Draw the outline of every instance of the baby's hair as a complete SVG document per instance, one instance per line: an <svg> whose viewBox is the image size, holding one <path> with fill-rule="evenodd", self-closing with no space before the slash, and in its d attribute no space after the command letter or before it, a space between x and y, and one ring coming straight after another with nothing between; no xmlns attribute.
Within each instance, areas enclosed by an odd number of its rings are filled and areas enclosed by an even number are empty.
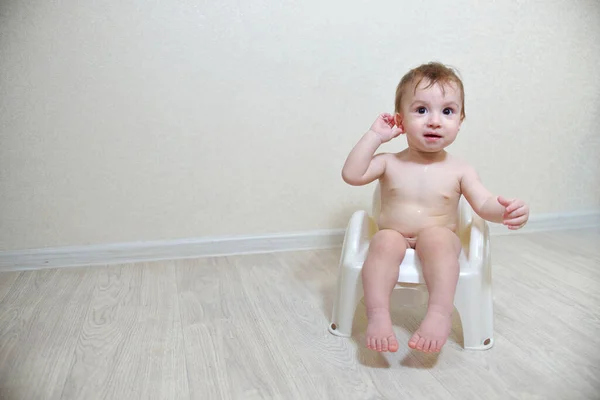
<svg viewBox="0 0 600 400"><path fill-rule="evenodd" d="M440 84L442 91L445 95L444 85L456 84L461 95L461 120L465 119L464 94L464 88L461 80L455 70L438 62L431 62L419 66L411 70L404 75L397 87L395 101L395 113L400 113L403 95L409 86L414 85L415 94L417 88L423 79L429 80L429 84L424 88L428 88L438 83Z"/></svg>

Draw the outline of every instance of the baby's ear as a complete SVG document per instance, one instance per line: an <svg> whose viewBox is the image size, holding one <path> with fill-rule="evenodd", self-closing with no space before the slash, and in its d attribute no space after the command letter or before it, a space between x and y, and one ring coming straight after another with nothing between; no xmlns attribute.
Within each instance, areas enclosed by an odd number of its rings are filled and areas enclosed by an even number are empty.
<svg viewBox="0 0 600 400"><path fill-rule="evenodd" d="M395 116L395 122L396 126L400 129L401 133L405 133L404 127L403 124L403 119L401 114L400 113L396 113Z"/></svg>

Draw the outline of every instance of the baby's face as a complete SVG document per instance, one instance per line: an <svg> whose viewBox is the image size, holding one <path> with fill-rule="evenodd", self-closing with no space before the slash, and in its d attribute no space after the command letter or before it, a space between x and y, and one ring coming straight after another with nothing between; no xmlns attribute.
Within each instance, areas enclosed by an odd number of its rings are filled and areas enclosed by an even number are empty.
<svg viewBox="0 0 600 400"><path fill-rule="evenodd" d="M429 81L422 81L417 88L416 93L412 88L408 90L403 101L401 113L396 116L398 126L406 133L409 146L425 152L437 152L448 146L455 140L461 125L461 108L462 100L460 91L456 85L444 85L443 92L440 83L427 88Z"/></svg>

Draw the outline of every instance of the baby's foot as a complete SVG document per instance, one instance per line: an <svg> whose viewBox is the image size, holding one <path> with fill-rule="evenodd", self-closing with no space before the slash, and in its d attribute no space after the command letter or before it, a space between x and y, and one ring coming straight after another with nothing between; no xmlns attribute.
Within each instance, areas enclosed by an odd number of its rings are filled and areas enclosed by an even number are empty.
<svg viewBox="0 0 600 400"><path fill-rule="evenodd" d="M408 344L410 348L425 352L439 352L449 336L451 328L451 314L442 312L435 310L428 310L426 315L420 326L411 338Z"/></svg>
<svg viewBox="0 0 600 400"><path fill-rule="evenodd" d="M396 352L398 349L398 343L392 328L391 318L388 310L378 308L376 309L367 310L368 324L366 338L366 346L370 349L382 352Z"/></svg>

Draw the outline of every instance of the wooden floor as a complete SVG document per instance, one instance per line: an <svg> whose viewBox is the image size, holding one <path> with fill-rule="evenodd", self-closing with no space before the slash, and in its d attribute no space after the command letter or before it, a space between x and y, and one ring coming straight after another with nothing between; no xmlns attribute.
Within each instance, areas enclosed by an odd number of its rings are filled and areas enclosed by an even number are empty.
<svg viewBox="0 0 600 400"><path fill-rule="evenodd" d="M0 399L312 399L600 399L600 229L582 230L493 237L495 320L495 347L484 352L462 350L462 331L457 317L449 342L439 356L410 352L405 344L423 316L424 308L393 308L395 331L402 345L398 353L381 355L361 347L366 327L363 304L358 307L353 339L333 337L327 330L335 289L339 249L173 261L112 266L0 273Z"/></svg>

